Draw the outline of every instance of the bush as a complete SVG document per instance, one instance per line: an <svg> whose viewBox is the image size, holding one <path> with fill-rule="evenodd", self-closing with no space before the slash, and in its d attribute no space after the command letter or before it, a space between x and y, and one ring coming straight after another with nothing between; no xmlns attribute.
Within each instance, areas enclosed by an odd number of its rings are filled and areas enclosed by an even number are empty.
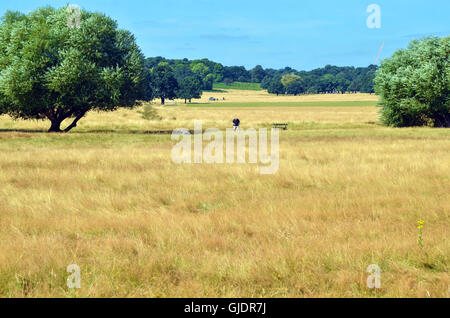
<svg viewBox="0 0 450 318"><path fill-rule="evenodd" d="M375 83L376 92L380 95L381 117L383 123L389 126L399 127L418 126L450 127L450 66L449 62L450 44L450 37L442 38L431 37L421 40L412 41L407 50L399 50L389 59L383 61L376 74Z"/></svg>
<svg viewBox="0 0 450 318"><path fill-rule="evenodd" d="M143 111L139 111L139 112L142 116L143 119L150 120L161 120L162 118L163 117L159 116L157 110L152 107L152 105L148 104L144 106L143 107Z"/></svg>

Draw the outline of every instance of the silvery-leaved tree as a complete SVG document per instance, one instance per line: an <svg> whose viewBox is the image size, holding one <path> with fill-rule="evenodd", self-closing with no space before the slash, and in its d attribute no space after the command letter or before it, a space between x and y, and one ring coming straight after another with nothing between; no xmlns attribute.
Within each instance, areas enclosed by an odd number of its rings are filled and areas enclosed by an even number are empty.
<svg viewBox="0 0 450 318"><path fill-rule="evenodd" d="M450 37L441 38L432 37L421 40L413 40L407 50L399 50L390 58L383 61L376 73L375 84L375 90L380 95L381 119L386 125L399 127L427 125L437 127L450 127Z"/></svg>
<svg viewBox="0 0 450 318"><path fill-rule="evenodd" d="M148 75L144 68L144 57L137 45L132 34L127 31L118 29L116 22L103 14L78 10L68 7L58 9L44 7L25 15L17 12L8 12L3 16L0 26L0 113L8 114L14 118L31 119L47 119L51 121L50 132L67 132L76 126L78 121L90 110L103 111L111 111L121 107L132 107L136 105L136 101L149 99L151 94ZM65 129L61 130L61 123L68 118L74 119Z"/></svg>

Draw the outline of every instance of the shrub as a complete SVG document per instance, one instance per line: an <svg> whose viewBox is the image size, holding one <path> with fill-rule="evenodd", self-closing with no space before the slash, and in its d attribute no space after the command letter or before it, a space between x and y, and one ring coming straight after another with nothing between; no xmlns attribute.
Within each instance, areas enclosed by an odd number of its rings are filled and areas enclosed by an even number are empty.
<svg viewBox="0 0 450 318"><path fill-rule="evenodd" d="M396 127L419 126L430 125L436 127L450 127L450 66L449 62L450 44L450 37L442 38L431 37L421 40L412 41L407 50L398 50L390 59L384 60L376 74L375 83L376 92L380 95L381 117L384 124Z"/></svg>

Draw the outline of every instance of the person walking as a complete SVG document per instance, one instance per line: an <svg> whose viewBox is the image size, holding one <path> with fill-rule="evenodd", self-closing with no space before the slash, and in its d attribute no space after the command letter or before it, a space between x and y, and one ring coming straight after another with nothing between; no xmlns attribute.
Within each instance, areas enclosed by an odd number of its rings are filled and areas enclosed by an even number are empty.
<svg viewBox="0 0 450 318"><path fill-rule="evenodd" d="M240 124L240 120L236 117L237 118L233 119L233 127L235 131L241 129L239 128Z"/></svg>

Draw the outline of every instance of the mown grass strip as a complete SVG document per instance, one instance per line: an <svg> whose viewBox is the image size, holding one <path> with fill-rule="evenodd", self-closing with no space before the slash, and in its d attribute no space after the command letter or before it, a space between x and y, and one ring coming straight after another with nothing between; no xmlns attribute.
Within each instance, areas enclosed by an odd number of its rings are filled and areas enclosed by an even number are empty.
<svg viewBox="0 0 450 318"><path fill-rule="evenodd" d="M247 90L254 90L258 91L262 90L259 83L252 83L238 82L234 82L229 85L228 85L224 83L214 83L213 88L214 90L221 89L228 89Z"/></svg>
<svg viewBox="0 0 450 318"><path fill-rule="evenodd" d="M187 104L188 107L249 107L373 107L377 105L376 101L321 101L317 102L233 102L225 103L221 102L201 103L197 103Z"/></svg>

